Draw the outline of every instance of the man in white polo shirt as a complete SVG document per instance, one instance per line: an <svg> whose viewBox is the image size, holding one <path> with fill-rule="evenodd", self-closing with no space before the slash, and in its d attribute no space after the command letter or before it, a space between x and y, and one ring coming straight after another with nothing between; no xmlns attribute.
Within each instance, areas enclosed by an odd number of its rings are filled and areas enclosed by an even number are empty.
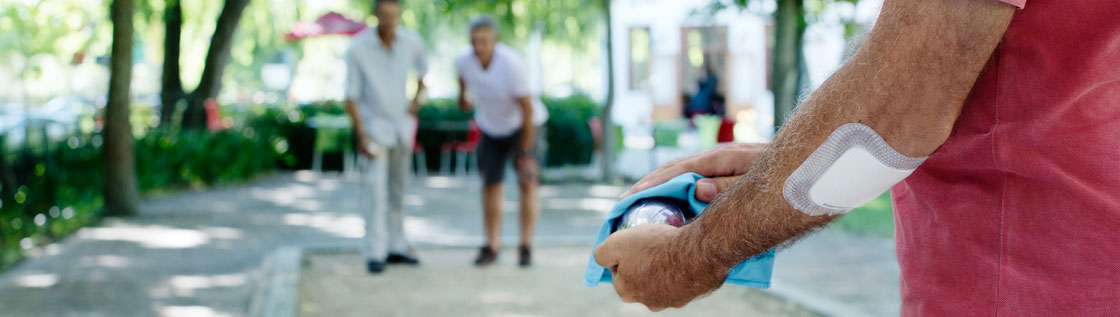
<svg viewBox="0 0 1120 317"><path fill-rule="evenodd" d="M405 237L403 226L403 190L407 185L411 164L415 115L419 107L418 100L425 86L422 79L427 69L426 49L423 40L415 32L398 26L402 9L399 0L374 0L374 13L378 19L378 27L365 30L355 35L346 54L347 75L346 82L346 108L352 120L360 157L362 176L361 206L365 222L364 254L369 273L383 272L385 263L418 264ZM418 79L415 97L410 101L406 95L407 75L414 70Z"/></svg>
<svg viewBox="0 0 1120 317"><path fill-rule="evenodd" d="M492 18L484 16L473 19L470 24L471 48L464 51L455 61L460 78L461 93L459 103L464 111L469 111L477 105L475 120L483 135L478 151L480 172L484 183L483 198L485 242L474 264L481 266L492 264L496 259L500 246L502 214L501 210L504 172L508 159L512 157L517 171L520 194L520 232L519 265L528 267L531 263L530 250L539 207L537 197L539 167L538 158L541 147L536 145L543 139L540 126L549 118L545 107L530 91L523 61L515 50L499 42L497 25ZM468 91L473 100L467 100Z"/></svg>

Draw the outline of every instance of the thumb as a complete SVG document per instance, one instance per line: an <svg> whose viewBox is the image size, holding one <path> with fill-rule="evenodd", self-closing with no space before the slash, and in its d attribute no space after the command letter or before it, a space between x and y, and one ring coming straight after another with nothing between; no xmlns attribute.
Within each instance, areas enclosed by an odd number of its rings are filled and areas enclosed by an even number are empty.
<svg viewBox="0 0 1120 317"><path fill-rule="evenodd" d="M619 263L617 252L615 252L615 244L609 236L608 239L594 249L593 253L593 257L596 263L614 273L616 270Z"/></svg>
<svg viewBox="0 0 1120 317"><path fill-rule="evenodd" d="M731 187L738 180L739 176L731 176L727 177L721 177L702 179L698 181L695 195L698 200L709 203L717 197L721 193Z"/></svg>

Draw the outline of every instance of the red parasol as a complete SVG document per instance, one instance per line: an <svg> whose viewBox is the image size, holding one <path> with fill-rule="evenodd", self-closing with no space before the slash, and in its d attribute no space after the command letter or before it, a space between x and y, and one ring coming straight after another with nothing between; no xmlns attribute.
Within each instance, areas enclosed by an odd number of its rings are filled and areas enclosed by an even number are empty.
<svg viewBox="0 0 1120 317"><path fill-rule="evenodd" d="M361 22L351 20L338 13L331 12L322 16L313 22L299 22L292 27L290 32L285 35L285 39L289 41L296 41L310 37L338 34L351 36L369 27Z"/></svg>

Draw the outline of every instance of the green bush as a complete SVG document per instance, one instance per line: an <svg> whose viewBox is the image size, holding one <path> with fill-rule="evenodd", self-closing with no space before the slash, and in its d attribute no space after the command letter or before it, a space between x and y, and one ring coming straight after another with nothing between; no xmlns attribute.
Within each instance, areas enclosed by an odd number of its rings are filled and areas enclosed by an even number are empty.
<svg viewBox="0 0 1120 317"><path fill-rule="evenodd" d="M564 98L544 98L543 101L551 117L545 125L548 146L545 160L546 166L585 165L590 163L595 141L588 123L591 118L599 116L600 106L590 98L583 95L576 95ZM455 99L433 99L422 107L418 113L419 123L417 141L425 149L429 168L439 163L440 145L454 141L464 141L468 138L466 132L474 113L461 112Z"/></svg>
<svg viewBox="0 0 1120 317"><path fill-rule="evenodd" d="M103 141L98 134L80 134L62 140L1 153L7 166L5 183L15 183L0 187L0 269L22 259L25 249L31 245L42 245L68 234L101 218L103 170L100 151ZM286 135L302 126L302 114L275 108L253 107L229 117L236 122L231 129L213 132L205 131L180 131L162 128L148 129L135 143L137 181L140 192L146 194L169 189L218 185L247 180L286 164L285 157L291 155L292 149Z"/></svg>
<svg viewBox="0 0 1120 317"><path fill-rule="evenodd" d="M589 119L599 117L600 111L599 105L590 98L584 95L574 95L566 98L544 98L543 100L549 112L550 117L546 124L548 148L545 160L547 166L582 165L590 164L595 144L595 140L589 125Z"/></svg>
<svg viewBox="0 0 1120 317"><path fill-rule="evenodd" d="M3 155L8 169L0 174L6 176L5 185L0 190L0 270L22 258L25 247L40 245L66 235L99 218L102 201L101 190L102 178L100 173L102 169L99 149L100 137L74 137L62 142L53 142L46 147L36 148L27 147L17 151L3 151Z"/></svg>

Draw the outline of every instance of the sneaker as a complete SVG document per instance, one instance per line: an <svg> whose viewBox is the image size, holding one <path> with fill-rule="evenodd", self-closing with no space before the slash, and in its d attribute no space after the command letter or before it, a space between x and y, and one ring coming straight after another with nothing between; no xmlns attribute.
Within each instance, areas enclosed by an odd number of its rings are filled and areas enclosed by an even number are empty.
<svg viewBox="0 0 1120 317"><path fill-rule="evenodd" d="M522 267L527 267L531 266L531 248L525 245L519 246L519 265Z"/></svg>
<svg viewBox="0 0 1120 317"><path fill-rule="evenodd" d="M494 263L497 259L498 254L492 249L488 246L481 247L478 255L474 262L475 266L487 266Z"/></svg>
<svg viewBox="0 0 1120 317"><path fill-rule="evenodd" d="M370 260L368 261L367 262L367 271L372 274L378 274L383 272L385 268L385 264L381 262Z"/></svg>

